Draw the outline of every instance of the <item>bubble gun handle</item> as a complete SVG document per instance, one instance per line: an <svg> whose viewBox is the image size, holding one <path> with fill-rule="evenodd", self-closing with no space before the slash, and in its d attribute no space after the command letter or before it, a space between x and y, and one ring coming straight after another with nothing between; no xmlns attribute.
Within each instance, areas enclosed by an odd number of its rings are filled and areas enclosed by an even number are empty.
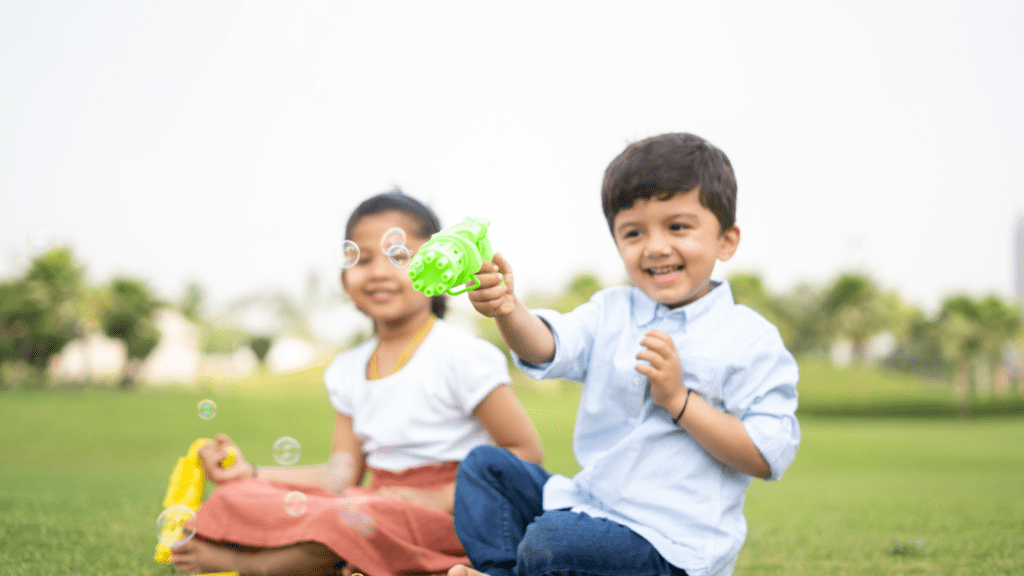
<svg viewBox="0 0 1024 576"><path fill-rule="evenodd" d="M202 502L203 493L205 489L206 475L198 455L199 449L210 443L211 439L198 439L190 447L186 456L179 459L171 475L168 490L163 503L164 509L179 505L184 505L194 511L198 509ZM171 548L162 542L158 542L154 559L159 563L170 564ZM221 462L221 467L228 468L234 464L237 451L233 448L229 448L229 453ZM211 576L228 576L234 573L219 573Z"/></svg>
<svg viewBox="0 0 1024 576"><path fill-rule="evenodd" d="M458 295L478 287L480 281L474 277L484 262L493 259L493 251L486 235L490 223L487 219L469 217L457 224L433 234L429 240L421 246L410 262L409 273L414 289L428 296L433 296L446 293L453 295ZM459 285L459 289L452 288Z"/></svg>

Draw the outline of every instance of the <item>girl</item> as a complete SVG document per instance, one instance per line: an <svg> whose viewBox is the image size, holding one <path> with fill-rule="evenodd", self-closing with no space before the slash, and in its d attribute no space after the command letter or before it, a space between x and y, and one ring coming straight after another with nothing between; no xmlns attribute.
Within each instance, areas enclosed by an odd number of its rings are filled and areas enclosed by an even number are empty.
<svg viewBox="0 0 1024 576"><path fill-rule="evenodd" d="M510 388L506 359L496 347L444 322L445 296L428 297L414 290L406 270L390 263L381 238L396 226L407 232L406 245L412 253L441 227L432 210L398 190L374 196L358 206L348 221L345 235L359 247L360 259L341 273L341 285L358 309L372 318L376 335L366 342L335 357L324 374L330 401L337 411L332 458L328 464L304 467L256 467L239 455L227 470L217 464L235 444L222 434L200 452L208 477L219 485L197 513L197 537L173 550L172 565L187 573L234 571L244 574L332 574L336 568L377 576L411 572L439 573L468 561L456 536L451 515L457 464L474 446L493 442L523 459L539 463L542 456L539 436ZM373 474L370 488L358 486L367 468Z"/></svg>

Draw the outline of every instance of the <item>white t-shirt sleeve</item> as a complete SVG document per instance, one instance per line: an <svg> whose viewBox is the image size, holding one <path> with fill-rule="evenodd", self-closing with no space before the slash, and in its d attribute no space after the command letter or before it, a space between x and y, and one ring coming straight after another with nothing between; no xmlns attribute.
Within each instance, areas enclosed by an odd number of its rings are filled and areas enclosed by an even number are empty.
<svg viewBox="0 0 1024 576"><path fill-rule="evenodd" d="M494 345L484 340L474 337L468 337L457 343L465 350L453 358L451 367L453 376L451 382L456 400L465 414L470 415L480 403L497 387L510 382L507 360L503 353Z"/></svg>
<svg viewBox="0 0 1024 576"><path fill-rule="evenodd" d="M357 387L352 380L352 375L365 368L361 361L368 353L367 347L375 345L371 342L367 342L340 354L333 359L324 372L324 381L328 394L329 401L337 412L353 417L355 410Z"/></svg>

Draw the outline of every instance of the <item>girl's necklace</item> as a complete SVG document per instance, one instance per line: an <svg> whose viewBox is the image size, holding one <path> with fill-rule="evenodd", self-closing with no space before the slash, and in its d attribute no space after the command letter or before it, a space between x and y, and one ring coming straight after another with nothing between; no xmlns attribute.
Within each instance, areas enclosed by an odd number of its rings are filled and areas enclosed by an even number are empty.
<svg viewBox="0 0 1024 576"><path fill-rule="evenodd" d="M414 350L425 337L430 330L437 318L432 314L428 320L405 348L389 375L394 373L401 369L410 358ZM369 366L370 380L375 380L381 377L378 371L377 362L377 350L376 347L369 361Z"/></svg>

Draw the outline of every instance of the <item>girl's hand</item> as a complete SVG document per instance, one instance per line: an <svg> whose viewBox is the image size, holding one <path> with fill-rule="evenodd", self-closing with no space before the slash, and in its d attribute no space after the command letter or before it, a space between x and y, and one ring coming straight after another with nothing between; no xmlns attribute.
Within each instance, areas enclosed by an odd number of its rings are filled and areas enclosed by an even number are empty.
<svg viewBox="0 0 1024 576"><path fill-rule="evenodd" d="M476 276L480 283L479 287L468 292L469 300L478 312L489 317L503 316L511 313L515 306L516 298L513 291L513 275L511 267L501 254L496 253L490 262L484 262Z"/></svg>
<svg viewBox="0 0 1024 576"><path fill-rule="evenodd" d="M670 405L674 405L673 400L685 395L687 391L678 353L673 340L667 333L657 330L652 330L647 332L640 344L646 348L637 355L637 359L646 361L650 364L638 364L636 369L650 380L652 400L659 406L668 409Z"/></svg>
<svg viewBox="0 0 1024 576"><path fill-rule="evenodd" d="M253 467L246 462L241 452L233 442L225 434L218 434L214 441L199 449L198 454L202 463L207 476L210 480L216 483L232 480L247 479L252 477ZM229 448L233 448L235 452L235 461L229 468L223 468L221 462L229 453Z"/></svg>

